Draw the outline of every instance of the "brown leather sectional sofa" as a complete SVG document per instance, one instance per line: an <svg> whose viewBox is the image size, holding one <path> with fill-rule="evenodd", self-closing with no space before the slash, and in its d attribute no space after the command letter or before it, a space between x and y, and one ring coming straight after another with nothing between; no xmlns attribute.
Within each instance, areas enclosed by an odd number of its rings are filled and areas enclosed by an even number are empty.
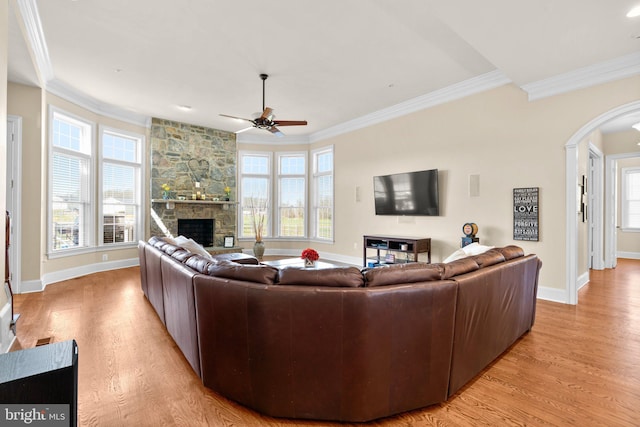
<svg viewBox="0 0 640 427"><path fill-rule="evenodd" d="M278 417L347 421L367 421L445 401L479 373L534 325L537 286L541 261L534 255L525 256L521 248L509 246L446 264L407 264L363 270L351 266L325 270L287 268L280 270L257 263L257 259L244 255L218 255L212 259L196 255L153 236L149 241L139 243L142 290L187 360L206 386L226 397L265 414Z"/></svg>

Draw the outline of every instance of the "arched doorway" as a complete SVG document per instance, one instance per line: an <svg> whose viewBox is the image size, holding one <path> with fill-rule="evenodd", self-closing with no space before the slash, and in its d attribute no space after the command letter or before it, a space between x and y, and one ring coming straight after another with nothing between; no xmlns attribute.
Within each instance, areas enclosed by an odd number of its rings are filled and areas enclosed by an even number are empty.
<svg viewBox="0 0 640 427"><path fill-rule="evenodd" d="M576 214L576 200L578 196L578 144L591 133L609 121L630 113L640 110L640 100L617 107L604 113L587 123L572 136L565 145L565 185L566 203L565 207L566 221L566 246L565 250L566 264L566 301L570 304L578 304L578 289L577 285L578 277L578 218ZM612 252L605 248L605 265L612 265L608 258ZM605 242L607 234L613 232L608 225L605 229Z"/></svg>

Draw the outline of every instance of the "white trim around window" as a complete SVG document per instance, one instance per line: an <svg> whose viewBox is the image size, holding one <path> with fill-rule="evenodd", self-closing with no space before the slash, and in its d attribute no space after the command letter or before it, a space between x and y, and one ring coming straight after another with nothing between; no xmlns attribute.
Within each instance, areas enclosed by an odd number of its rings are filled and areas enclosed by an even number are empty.
<svg viewBox="0 0 640 427"><path fill-rule="evenodd" d="M47 245L49 258L86 253L94 250L95 209L95 194L91 189L95 188L94 144L96 124L49 104L48 154L48 168Z"/></svg>
<svg viewBox="0 0 640 427"><path fill-rule="evenodd" d="M307 207L307 189L308 155L306 151L299 151L295 152L276 152L277 169L276 190L277 197L274 215L276 230L273 234L278 237L286 239L303 239L307 237L308 212Z"/></svg>
<svg viewBox="0 0 640 427"><path fill-rule="evenodd" d="M640 232L640 171L640 167L621 168L621 198L620 202L621 206L621 230L627 232Z"/></svg>
<svg viewBox="0 0 640 427"><path fill-rule="evenodd" d="M334 162L334 146L331 145L311 151L313 165L312 166L312 180L311 199L309 204L312 212L310 216L310 238L322 242L333 242L335 233L335 193Z"/></svg>
<svg viewBox="0 0 640 427"><path fill-rule="evenodd" d="M104 250L136 247L138 241L144 234L144 208L145 192L143 183L144 169L143 159L145 136L136 133L97 124L49 104L48 136L47 243L47 255L50 259ZM106 231L104 218L107 210L117 209L127 214L111 215L122 220L123 227L117 220L112 220L111 243L105 242ZM104 201L104 178L108 181L117 181L115 185L120 187L111 191L112 201ZM103 155L105 134L110 135L117 146L107 156ZM123 232L114 237L121 227Z"/></svg>
<svg viewBox="0 0 640 427"><path fill-rule="evenodd" d="M142 153L144 136L139 134L101 125L99 129L99 176L97 197L98 201L98 222L97 233L98 245L104 248L126 247L136 245L143 235L144 225L143 201L144 197ZM110 136L108 146L105 148L105 135ZM111 184L111 190L105 188L105 183Z"/></svg>

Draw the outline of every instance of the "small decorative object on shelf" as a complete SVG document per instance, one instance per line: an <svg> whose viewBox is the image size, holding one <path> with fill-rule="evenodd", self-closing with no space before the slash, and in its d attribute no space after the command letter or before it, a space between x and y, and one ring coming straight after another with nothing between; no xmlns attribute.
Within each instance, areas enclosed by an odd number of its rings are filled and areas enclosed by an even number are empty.
<svg viewBox="0 0 640 427"><path fill-rule="evenodd" d="M462 230L466 237L462 237L461 247L464 247L470 244L475 242L475 243L479 242L479 238L475 237L478 231L478 226L474 223L464 223Z"/></svg>
<svg viewBox="0 0 640 427"><path fill-rule="evenodd" d="M305 267L313 267L315 262L319 259L319 256L318 252L311 248L307 248L302 251L301 258L304 259Z"/></svg>
<svg viewBox="0 0 640 427"><path fill-rule="evenodd" d="M162 198L166 200L171 198L171 192L170 194L171 187L166 183L165 183L161 185L163 192L162 194Z"/></svg>
<svg viewBox="0 0 640 427"><path fill-rule="evenodd" d="M230 201L231 188L228 186L227 185L224 189L225 197L224 195L224 200L226 201Z"/></svg>

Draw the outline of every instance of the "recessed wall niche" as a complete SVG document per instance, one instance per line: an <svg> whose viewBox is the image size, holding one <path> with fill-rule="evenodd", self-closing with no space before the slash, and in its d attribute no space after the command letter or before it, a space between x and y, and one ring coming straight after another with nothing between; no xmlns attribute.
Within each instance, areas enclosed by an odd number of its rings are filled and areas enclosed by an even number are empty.
<svg viewBox="0 0 640 427"><path fill-rule="evenodd" d="M226 196L224 190L227 185L231 190L231 201L236 201L236 154L237 148L236 137L234 133L168 120L153 118L151 125L151 175L150 192L151 198L157 200L163 198L163 183L170 187L169 193L172 199L180 198L191 199L196 190L196 183L199 183L198 191L205 195L207 201ZM172 209L167 208L167 203L151 203L150 235L177 235L177 219L215 218L215 226L214 246L223 246L224 235L236 235L236 205L175 203Z"/></svg>

